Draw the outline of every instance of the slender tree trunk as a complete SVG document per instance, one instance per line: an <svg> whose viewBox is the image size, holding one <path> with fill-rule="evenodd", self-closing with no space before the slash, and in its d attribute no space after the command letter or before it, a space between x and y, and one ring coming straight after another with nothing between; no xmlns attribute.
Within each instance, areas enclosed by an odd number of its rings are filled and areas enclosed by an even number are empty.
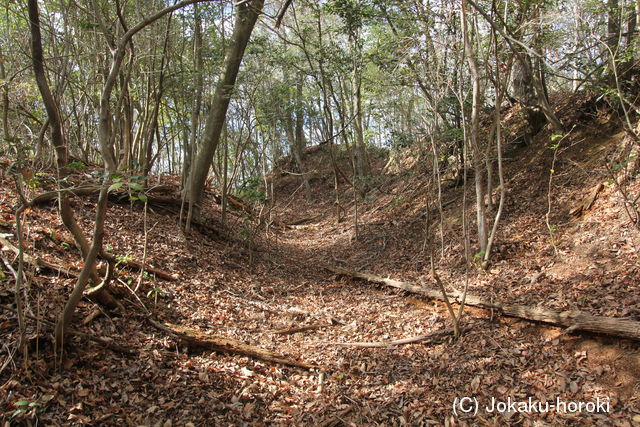
<svg viewBox="0 0 640 427"><path fill-rule="evenodd" d="M363 179L370 174L370 166L364 139L363 119L362 100L362 82L361 69L356 66L353 73L355 89L355 117L354 121L355 139L355 144L357 175L359 179Z"/></svg>
<svg viewBox="0 0 640 427"><path fill-rule="evenodd" d="M635 32L633 35L633 41L632 45L633 51L633 58L638 58L640 55L640 37ZM640 30L640 0L635 0L635 17L636 21L635 26L635 30L638 31Z"/></svg>
<svg viewBox="0 0 640 427"><path fill-rule="evenodd" d="M304 131L304 119L303 96L303 75L300 73L296 86L295 123L294 141L293 142L292 151L300 173L301 173L305 190L305 195L307 200L311 200L312 197L310 184L306 169L304 165L304 150L305 146Z"/></svg>
<svg viewBox="0 0 640 427"><path fill-rule="evenodd" d="M11 137L9 129L9 84L5 84L2 90L2 114L3 136L5 141L9 141ZM5 60L3 53L0 47L0 80L6 81L6 72L4 64Z"/></svg>
<svg viewBox="0 0 640 427"><path fill-rule="evenodd" d="M104 234L104 223L107 210L109 179L103 181L98 201L92 243L88 252L84 260L84 265L71 294L56 325L55 332L55 336L56 348L61 350L64 344L64 335L70 324L76 307L82 297L89 280L98 255L102 250L102 246Z"/></svg>
<svg viewBox="0 0 640 427"><path fill-rule="evenodd" d="M167 23L162 53L157 87L155 93L153 110L151 116L149 132L145 141L143 168L143 176L148 176L153 165L154 156L153 155L153 142L157 132L158 126L158 119L159 111L163 96L164 86L165 65L169 43L170 28L172 15L170 13ZM158 153L160 152L160 139L157 137Z"/></svg>
<svg viewBox="0 0 640 427"><path fill-rule="evenodd" d="M189 175L192 169L191 166L196 153L198 130L200 122L200 112L202 103L203 81L203 62L202 49L203 45L202 32L202 24L198 5L194 5L194 19L195 23L194 38L194 71L196 76L195 89L195 94L193 102L189 140L184 154L185 158L183 169L183 188L185 188L189 180Z"/></svg>
<svg viewBox="0 0 640 427"><path fill-rule="evenodd" d="M122 128L122 148L120 157L119 168L127 168L130 166L131 154L133 143L133 109L131 103L130 94L128 86L128 82L127 80L123 86L124 96L123 108L124 112L123 116L124 116Z"/></svg>
<svg viewBox="0 0 640 427"><path fill-rule="evenodd" d="M618 0L607 0L607 44L612 52L617 53L618 48L620 40L620 28L621 24L620 19L620 13Z"/></svg>
<svg viewBox="0 0 640 427"><path fill-rule="evenodd" d="M113 120L111 110L111 95L114 89L121 67L127 44L136 33L165 15L199 0L183 0L156 13L146 18L125 33L115 45L111 44L113 51L109 71L105 79L99 105L98 138L101 153L104 163L106 177L103 181L97 205L92 243L84 259L84 264L70 297L56 325L55 333L56 347L61 350L64 343L64 334L71 322L76 307L82 296L90 278L95 270L96 257L102 252L102 245L104 234L104 222L106 217L108 190L112 175L115 171L117 165L114 150ZM66 147L61 131L60 116L47 85L44 71L38 13L37 0L29 0L29 12L31 24L32 42L32 54L36 79L43 95L52 127L53 139L59 139L60 144L56 144L56 149L62 153L66 162ZM101 23L101 18L97 13L96 18ZM105 31L105 37L110 40L109 35Z"/></svg>
<svg viewBox="0 0 640 427"><path fill-rule="evenodd" d="M238 5L231 44L228 48L224 63L224 70L211 101L212 106L205 125L204 133L200 142L197 156L193 165L194 171L189 187L188 198L190 210L201 201L203 195L212 160L219 143L226 116L227 111L243 56L255 24L264 4L264 0L249 0Z"/></svg>
<svg viewBox="0 0 640 427"><path fill-rule="evenodd" d="M472 83L472 104L470 138L473 151L473 161L475 177L476 205L476 211L479 249L482 254L486 253L487 243L487 229L485 209L485 202L483 180L484 171L482 167L481 152L478 140L479 126L480 92L480 78L474 50L469 39L469 31L466 13L466 1L463 0L462 7L463 32L465 53L470 71Z"/></svg>
<svg viewBox="0 0 640 427"><path fill-rule="evenodd" d="M226 219L228 206L228 154L228 133L225 128L223 131L223 149L222 182L221 207L222 211L221 220L223 227L226 223Z"/></svg>

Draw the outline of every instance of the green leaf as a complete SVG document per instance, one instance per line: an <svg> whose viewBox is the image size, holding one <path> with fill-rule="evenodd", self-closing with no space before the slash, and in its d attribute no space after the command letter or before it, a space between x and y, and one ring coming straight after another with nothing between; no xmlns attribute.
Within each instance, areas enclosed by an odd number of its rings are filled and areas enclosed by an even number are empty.
<svg viewBox="0 0 640 427"><path fill-rule="evenodd" d="M142 191L145 189L139 183L133 182L129 182L128 185L132 190L137 191Z"/></svg>
<svg viewBox="0 0 640 427"><path fill-rule="evenodd" d="M109 187L108 192L111 192L116 190L120 188L123 184L122 182L115 182Z"/></svg>
<svg viewBox="0 0 640 427"><path fill-rule="evenodd" d="M14 406L26 406L30 404L31 403L27 400L21 400L19 401L14 403Z"/></svg>
<svg viewBox="0 0 640 427"><path fill-rule="evenodd" d="M138 196L139 200L145 203L149 202L148 201L148 199L147 195L146 195L142 193L141 192Z"/></svg>
<svg viewBox="0 0 640 427"><path fill-rule="evenodd" d="M84 163L80 161L76 161L76 162L69 163L68 167L75 169L80 169L85 167Z"/></svg>

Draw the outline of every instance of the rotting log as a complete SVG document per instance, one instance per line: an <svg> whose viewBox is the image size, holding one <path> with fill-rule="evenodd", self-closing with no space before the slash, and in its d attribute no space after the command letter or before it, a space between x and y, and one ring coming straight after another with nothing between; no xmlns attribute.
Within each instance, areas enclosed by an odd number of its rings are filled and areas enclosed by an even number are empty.
<svg viewBox="0 0 640 427"><path fill-rule="evenodd" d="M45 204L54 200L57 200L60 194L64 193L69 197L78 196L76 197L97 196L100 191L100 186L94 185L90 185L82 185L75 187L45 192L36 195L29 203L30 206L35 206ZM152 194L155 193L160 193L171 190L169 186L156 186L145 191L148 193L149 200L154 200L158 203L171 203L177 201L179 207L179 198L168 196ZM129 195L128 193L123 191L110 191L110 196L116 198Z"/></svg>
<svg viewBox="0 0 640 427"><path fill-rule="evenodd" d="M284 365L310 369L319 367L316 365L291 359L265 349L250 345L231 338L219 335L207 335L195 330L187 328L183 326L157 322L151 319L147 319L153 326L177 338L181 344L195 350L206 350L210 351L243 355L268 362L272 362Z"/></svg>
<svg viewBox="0 0 640 427"><path fill-rule="evenodd" d="M624 318L616 318L592 315L581 311L557 311L520 304L513 304L488 301L482 297L466 294L465 304L469 306L496 311L507 317L511 317L565 327L570 331L582 331L636 340L640 340L640 322ZM439 290L433 290L412 284L363 272L360 272L333 266L324 266L326 270L342 275L392 287L423 295L436 300L443 301L443 296ZM453 291L448 294L450 301L460 304L462 297L462 293L457 291Z"/></svg>

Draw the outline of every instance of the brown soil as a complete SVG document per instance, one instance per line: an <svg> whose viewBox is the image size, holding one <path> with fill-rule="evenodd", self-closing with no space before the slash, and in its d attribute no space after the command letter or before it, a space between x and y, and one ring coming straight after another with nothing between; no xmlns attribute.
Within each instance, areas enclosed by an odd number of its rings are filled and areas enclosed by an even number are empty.
<svg viewBox="0 0 640 427"><path fill-rule="evenodd" d="M176 219L159 209L149 210L148 262L180 277L175 283L146 277L136 299L119 281L117 287L128 312L100 317L82 331L109 338L137 352L135 357L114 353L82 338L73 338L63 367L57 366L45 335L34 322L28 326L32 344L28 367L8 351L16 335L15 316L4 311L0 318L4 370L0 374L0 416L13 423L120 425L258 425L269 424L320 425L478 425L637 425L640 418L640 344L608 337L566 334L558 328L500 317L488 311L468 308L464 313L464 336L389 348L351 348L336 343L393 340L451 328L445 305L399 291L332 275L321 267L328 263L433 286L428 267L429 254L424 249L425 207L437 199L428 184L432 172L417 149L401 154L396 172L382 174L388 156L379 150L371 153L376 177L364 201L359 203L359 234L355 235L353 198L345 182L341 182L346 219L336 224L332 172L327 166L329 146L325 145L307 151L307 162L312 173L313 201L304 200L299 176L274 173L276 189L274 216L284 223L298 223L294 229L261 228L241 214L231 214L228 225L212 235L197 230L184 237ZM445 284L460 291L468 279L470 292L505 301L561 310L576 309L603 316L639 316L640 235L626 217L615 188L607 182L606 164L618 154L624 135L607 121L596 126L597 112L586 111L579 124L559 146L550 194L552 233L547 229L548 189L553 150L549 150L549 134L540 134L531 147L507 146L506 159L507 198L492 263L487 272L465 267L461 226L463 187L443 189L443 202L455 201L444 208L444 246L435 262ZM141 301L156 318L193 328L205 334L220 334L321 366L321 370L308 371L226 354L189 352L146 321ZM63 229L53 206L27 212L26 250L74 269L80 264L68 233ZM468 395L487 405L491 399L589 401L608 399L609 413L479 413L475 416L453 413L453 402ZM111 205L105 242L110 253L142 259L144 227L141 206ZM27 296L29 312L55 322L74 280L31 270ZM15 196L7 177L0 191L2 232L11 234ZM577 218L568 213L600 181L605 184L592 207ZM94 201L87 199L73 202L86 232L91 231ZM0 284L0 303L7 306L13 302L12 278ZM506 117L507 141L514 140L519 124L516 110ZM286 335L272 333L286 328L329 323L334 325ZM118 277L124 283L137 280L137 273L120 270ZM473 231L473 194L469 186L467 214ZM78 310L83 317L93 309L93 304L84 300ZM16 412L24 401L35 404L22 414ZM640 185L632 180L628 190L637 195ZM214 218L220 214L216 205L206 207ZM339 166L350 174L346 157Z"/></svg>

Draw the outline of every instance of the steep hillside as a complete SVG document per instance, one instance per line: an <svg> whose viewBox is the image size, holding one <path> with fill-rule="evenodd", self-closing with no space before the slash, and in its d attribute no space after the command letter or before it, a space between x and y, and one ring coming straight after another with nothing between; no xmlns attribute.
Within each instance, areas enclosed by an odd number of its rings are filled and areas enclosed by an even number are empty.
<svg viewBox="0 0 640 427"><path fill-rule="evenodd" d="M395 156L395 166L373 153L375 186L359 205L359 237L355 238L355 211L346 182L341 182L347 218L336 224L332 171L327 146L313 148L306 153L313 175L314 201L305 201L302 193L293 191L300 183L300 177L288 176L277 180L277 200L288 199L289 207L282 216L287 223L314 222L310 229L322 228L321 236L332 242L325 255L327 264L338 259L343 265L407 279L419 279L429 274L428 255L425 249L426 206L431 206L432 231L438 247L442 236L443 248L437 250L437 266L446 282L458 287L469 273L473 292L497 295L503 300L539 303L559 310L576 309L614 316L626 316L639 302L636 285L640 277L638 258L640 235L626 214L610 168L621 158L626 136L624 130L615 126L611 111L596 108L594 99L582 95L559 101L559 118L573 126L555 150L549 131L540 132L529 147L516 143L523 124L516 107L506 110L504 120L506 147L504 159L506 194L504 210L499 226L490 269L485 272L478 269L465 270L463 239L461 229L464 188L442 181L443 232L440 236L437 189L431 184L433 175L429 147L408 149ZM473 179L470 171L466 193L471 249L476 248ZM638 194L640 187L633 179L625 190L630 194ZM499 188L493 191L494 207L489 216L493 218L499 197ZM494 186L499 187L498 179L494 175Z"/></svg>
<svg viewBox="0 0 640 427"><path fill-rule="evenodd" d="M311 174L312 200L304 198L300 178L285 162L271 175L276 193L269 228L242 212L232 211L223 227L218 206L210 201L205 207L211 222L184 235L167 200L176 195L175 177L161 182L162 203L150 203L146 225L141 205L114 200L109 209L105 247L119 260L113 288L124 309L101 314L79 327L86 335L73 336L63 363L50 349L51 326L73 286L74 278L50 269L27 267L26 310L31 319L28 324L30 356L26 363L10 352L17 335L12 272L7 266L0 290L2 353L0 417L12 423L123 425L346 425L507 424L516 425L601 424L630 425L639 421L640 352L637 342L580 333L504 317L492 311L468 308L463 318L464 334L457 341L449 333L451 324L445 306L440 302L332 274L322 266L335 265L433 286L424 244L426 207L430 205L437 245L440 240L437 201L427 149L412 148L397 154L395 166L384 149L370 152L374 174L363 200L358 199L359 227L356 237L354 195L343 178L339 181L345 217L337 224L333 175L327 144L306 150L306 166ZM586 101L579 111L580 99L566 99L556 105L564 122L577 124L554 151L545 131L528 147L508 143L505 151L506 205L496 241L496 252L488 271L466 266L460 229L465 187L443 186L443 249L436 249L436 266L448 289L461 289L467 279L472 293L492 299L560 310L575 309L608 316L637 318L639 298L638 230L629 222L605 166L617 159L624 134L603 111ZM26 252L77 273L80 259L51 202L31 209L24 215ZM454 401L469 395L488 405L492 398L545 401L608 402L607 411L578 413L555 411L542 413L484 412L477 417L453 413ZM316 367L311 369L296 368L241 355L193 348L152 322L178 325L209 337L222 335ZM9 174L2 181L2 232L14 245L16 196ZM85 233L92 231L94 199L77 196L73 201ZM505 111L506 141L517 140L522 124L517 111ZM123 266L131 259L142 260L170 274L164 279ZM82 319L96 312L96 305L85 298L79 309ZM469 228L474 231L471 178L467 190ZM426 339L407 345L384 343L434 333ZM338 151L338 166L350 177L348 156ZM127 354L87 338L102 338L125 348ZM17 264L12 253L4 247L5 266ZM638 194L640 187L633 179L627 187L629 194ZM35 191L53 184L45 173ZM90 179L90 171L81 171L75 179ZM569 213L587 199L579 215ZM592 203L592 189L603 183ZM546 221L547 212L554 230L550 234Z"/></svg>

